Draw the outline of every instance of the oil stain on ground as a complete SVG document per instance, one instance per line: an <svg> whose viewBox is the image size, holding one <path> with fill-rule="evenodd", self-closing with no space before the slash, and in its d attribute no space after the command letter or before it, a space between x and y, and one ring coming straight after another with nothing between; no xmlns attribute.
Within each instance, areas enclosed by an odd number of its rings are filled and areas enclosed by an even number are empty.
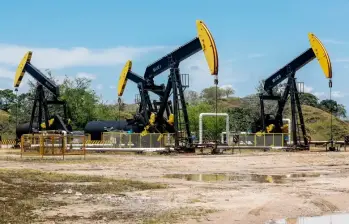
<svg viewBox="0 0 349 224"><path fill-rule="evenodd" d="M300 181L305 180L300 178L311 177L318 177L321 175L318 173L296 173L285 175L275 175L253 174L242 174L234 173L236 174L228 173L216 173L212 174L167 174L162 177L169 178L174 178L181 179L189 181L212 182L225 181L252 181L262 183L275 183L280 184L285 183L291 181Z"/></svg>

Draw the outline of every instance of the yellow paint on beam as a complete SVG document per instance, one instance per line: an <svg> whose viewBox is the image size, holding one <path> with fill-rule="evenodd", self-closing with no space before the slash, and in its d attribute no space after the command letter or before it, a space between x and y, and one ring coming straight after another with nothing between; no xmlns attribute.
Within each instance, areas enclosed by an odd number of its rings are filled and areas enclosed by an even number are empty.
<svg viewBox="0 0 349 224"><path fill-rule="evenodd" d="M328 54L324 46L321 42L313 33L309 33L308 36L310 42L311 48L312 48L319 63L326 77L327 78L331 79L332 77L332 68L330 59Z"/></svg>
<svg viewBox="0 0 349 224"><path fill-rule="evenodd" d="M209 67L211 75L218 75L218 65L219 67L218 58L218 54L215 42L209 30L202 20L197 20L196 23L198 35L202 48L203 51Z"/></svg>
<svg viewBox="0 0 349 224"><path fill-rule="evenodd" d="M118 96L122 96L126 86L127 80L127 75L130 70L131 70L132 66L132 61L130 60L128 60L125 65L120 75L118 85Z"/></svg>
<svg viewBox="0 0 349 224"><path fill-rule="evenodd" d="M27 63L30 63L32 56L32 52L30 51L28 51L24 56L17 68L14 80L14 86L15 88L19 87L20 84L24 76L25 72L24 68Z"/></svg>

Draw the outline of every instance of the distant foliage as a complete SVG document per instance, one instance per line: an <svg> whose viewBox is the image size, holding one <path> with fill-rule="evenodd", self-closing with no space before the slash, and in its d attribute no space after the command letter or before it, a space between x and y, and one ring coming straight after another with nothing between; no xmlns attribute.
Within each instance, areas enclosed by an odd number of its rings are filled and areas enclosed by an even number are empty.
<svg viewBox="0 0 349 224"><path fill-rule="evenodd" d="M107 104L103 102L91 88L91 80L84 78L72 78L66 77L60 82L54 79L49 70L47 76L56 83L60 83L60 99L67 101L71 117L74 130L83 130L87 122L94 120L116 120L120 118L129 118L132 116L130 111L125 110L126 106L125 102L121 102L120 109L118 104ZM29 81L30 90L26 93L19 94L16 98L16 93L11 89L0 90L0 108L2 113L0 117L0 135L15 137L16 117L19 124L29 122L32 111L33 99L35 91L36 83ZM62 115L63 111L62 107L57 107L56 105L52 105L49 109L51 115L56 114ZM45 94L47 98L53 97L51 93L45 89ZM9 114L6 116L2 115L4 114Z"/></svg>
<svg viewBox="0 0 349 224"><path fill-rule="evenodd" d="M189 90L185 90L185 96L188 107L188 112L191 130L198 135L199 125L199 114L206 112L215 112L215 103L217 98L217 112L221 112L228 113L230 118L230 130L239 132L251 130L251 124L260 118L260 104L258 94L264 93L262 80L256 88L256 93L242 98L234 97L235 91L230 87L223 88L212 86L204 89L200 92ZM55 82L60 84L60 89L61 99L67 101L71 114L74 130L83 130L87 122L94 120L115 120L129 118L136 112L134 105L128 105L122 101L120 105L117 103L109 104L103 101L91 87L91 80L83 78L72 78L66 77L59 82L54 79L50 71L48 71L48 76ZM36 84L34 81L29 83L30 88L27 93L19 94L16 98L16 93L10 89L0 90L0 109L5 111L0 118L0 135L14 135L16 122L16 116L19 123L29 122L32 108L32 100L34 96ZM304 93L299 95L301 104L318 108L328 112L332 112L334 116L342 119L347 117L345 107L333 100L323 100L319 102L319 99L311 93ZM225 119L221 117L217 119L218 125L216 130L216 119L213 117L205 117L203 122L205 132L216 138L220 137L215 133L220 133L225 130ZM265 102L265 111L274 112L278 105L274 102ZM273 94L278 95L282 94L285 84L281 84L273 89ZM54 107L50 107L51 114L57 113L61 115L62 111ZM46 95L50 98L50 93L46 91ZM290 109L286 105L285 113Z"/></svg>

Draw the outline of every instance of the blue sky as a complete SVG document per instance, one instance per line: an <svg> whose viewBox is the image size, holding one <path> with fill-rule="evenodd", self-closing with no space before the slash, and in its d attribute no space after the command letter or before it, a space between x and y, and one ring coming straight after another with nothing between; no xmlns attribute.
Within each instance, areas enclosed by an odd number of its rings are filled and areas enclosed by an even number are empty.
<svg viewBox="0 0 349 224"><path fill-rule="evenodd" d="M220 64L219 80L221 85L231 85L235 90L237 96L244 96L254 92L259 80L267 77L304 51L309 47L308 32L313 32L320 38L330 54L333 68L333 97L349 109L349 91L346 87L349 80L349 32L347 25L349 10L349 2L344 0L328 1L302 0L284 1L271 0L267 1L233 1L184 0L168 1L153 0L143 1L117 1L105 0L95 1L69 0L51 1L38 0L26 1L13 0L3 2L0 11L0 88L12 88L15 69L27 50L33 50L32 63L40 69L50 69L59 80L65 75L72 77L76 76L93 78L92 85L96 92L109 102L115 102L117 98L116 87L120 71L128 59L132 59L134 72L142 75L147 65L196 36L195 20L200 19L204 21L212 33L218 48ZM198 53L180 65L181 71L190 74L191 89L198 91L213 84L213 79L210 75L202 53ZM321 99L329 96L328 82L325 78L317 61L314 60L297 73L298 81L305 82L306 90L316 94ZM132 102L137 91L136 85L129 82L123 97L125 101ZM166 82L167 72L155 79L159 83ZM24 85L19 88L22 93L28 88Z"/></svg>

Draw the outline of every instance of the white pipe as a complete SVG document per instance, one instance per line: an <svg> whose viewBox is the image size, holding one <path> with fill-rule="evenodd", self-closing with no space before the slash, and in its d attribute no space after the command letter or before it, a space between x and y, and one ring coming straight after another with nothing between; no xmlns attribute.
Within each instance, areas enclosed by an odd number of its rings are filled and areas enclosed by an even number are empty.
<svg viewBox="0 0 349 224"><path fill-rule="evenodd" d="M113 146L113 144L85 144L86 147L87 146L93 146L91 147L96 146ZM54 146L55 147L59 147L63 145L61 144L47 144L46 147L50 147ZM78 143L73 144L66 144L69 146L80 146L85 145L82 143ZM38 147L41 145L39 144L30 144L30 147Z"/></svg>
<svg viewBox="0 0 349 224"><path fill-rule="evenodd" d="M169 150L166 148L85 148L86 151L111 151L128 152L138 152L142 151L151 152L159 152ZM170 151L174 151L174 149L172 148L170 148Z"/></svg>
<svg viewBox="0 0 349 224"><path fill-rule="evenodd" d="M289 119L283 119L283 122L287 122L288 124L288 143L290 146L291 142L291 120Z"/></svg>
<svg viewBox="0 0 349 224"><path fill-rule="evenodd" d="M203 116L225 116L226 118L226 133L227 142L229 142L229 115L226 113L200 113L199 118L199 144L202 144L203 131L202 126L202 120Z"/></svg>

